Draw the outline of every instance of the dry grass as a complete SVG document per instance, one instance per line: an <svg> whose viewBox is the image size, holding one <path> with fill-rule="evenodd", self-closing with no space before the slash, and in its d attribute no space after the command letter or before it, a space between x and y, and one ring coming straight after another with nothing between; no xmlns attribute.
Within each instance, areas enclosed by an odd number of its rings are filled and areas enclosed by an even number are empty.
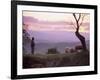
<svg viewBox="0 0 100 80"><path fill-rule="evenodd" d="M37 54L31 55L33 54L27 54L23 56L23 68L39 68L52 67L56 67L71 66L82 66L89 65L89 53L87 50L87 52L73 53L69 53L63 54L65 53L61 54Z"/></svg>

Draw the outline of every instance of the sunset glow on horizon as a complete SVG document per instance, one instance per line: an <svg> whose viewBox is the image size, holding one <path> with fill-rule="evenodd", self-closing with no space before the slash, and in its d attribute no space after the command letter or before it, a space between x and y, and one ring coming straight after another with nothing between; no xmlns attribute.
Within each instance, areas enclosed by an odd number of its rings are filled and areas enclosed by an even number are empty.
<svg viewBox="0 0 100 80"><path fill-rule="evenodd" d="M27 27L27 29L34 31L68 31L75 32L76 23L74 18L72 14L73 13L54 13L50 12L52 13L46 12L35 12L23 11L23 21L25 25L28 25L23 27ZM83 33L89 33L90 27L89 29L90 25L90 16L89 14L85 14L85 15L82 25L81 24L80 29L79 31ZM82 21L81 19L80 23Z"/></svg>

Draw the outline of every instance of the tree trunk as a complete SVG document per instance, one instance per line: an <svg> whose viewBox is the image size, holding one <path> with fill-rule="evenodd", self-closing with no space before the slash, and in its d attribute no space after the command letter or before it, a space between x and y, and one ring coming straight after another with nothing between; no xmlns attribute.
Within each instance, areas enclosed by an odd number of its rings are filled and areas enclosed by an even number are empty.
<svg viewBox="0 0 100 80"><path fill-rule="evenodd" d="M80 34L78 30L75 32L75 33L78 38L80 41L82 45L84 51L86 51L87 50L86 45L85 37L84 37Z"/></svg>

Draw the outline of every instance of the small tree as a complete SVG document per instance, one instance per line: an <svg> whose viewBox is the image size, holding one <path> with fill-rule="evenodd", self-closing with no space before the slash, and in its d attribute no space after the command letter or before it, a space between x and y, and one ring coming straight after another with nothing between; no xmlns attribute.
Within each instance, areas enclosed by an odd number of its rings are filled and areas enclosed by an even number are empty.
<svg viewBox="0 0 100 80"><path fill-rule="evenodd" d="M26 48L27 44L29 44L31 40L30 41L30 36L26 29L25 30L24 26L26 26L26 24L23 24L23 35L22 34L23 40L23 53L28 53L27 46Z"/></svg>
<svg viewBox="0 0 100 80"><path fill-rule="evenodd" d="M74 25L76 30L75 33L75 34L80 41L82 45L84 51L87 50L86 44L85 37L80 34L79 30L81 25L82 25L85 15L80 14L82 13L75 14L77 13L73 13L73 16L76 22L76 25ZM81 22L80 23L80 21L81 21Z"/></svg>

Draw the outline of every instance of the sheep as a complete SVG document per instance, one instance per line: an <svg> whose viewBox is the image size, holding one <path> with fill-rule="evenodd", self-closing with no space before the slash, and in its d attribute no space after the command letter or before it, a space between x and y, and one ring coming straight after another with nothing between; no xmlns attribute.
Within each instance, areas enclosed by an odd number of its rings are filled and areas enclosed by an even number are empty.
<svg viewBox="0 0 100 80"><path fill-rule="evenodd" d="M71 48L70 51L70 53L75 53L77 51L73 48Z"/></svg>
<svg viewBox="0 0 100 80"><path fill-rule="evenodd" d="M75 46L76 53L77 52L81 52L83 50L83 46L82 45L79 45Z"/></svg>
<svg viewBox="0 0 100 80"><path fill-rule="evenodd" d="M70 51L71 50L67 47L66 49L65 47L65 53L69 53Z"/></svg>

